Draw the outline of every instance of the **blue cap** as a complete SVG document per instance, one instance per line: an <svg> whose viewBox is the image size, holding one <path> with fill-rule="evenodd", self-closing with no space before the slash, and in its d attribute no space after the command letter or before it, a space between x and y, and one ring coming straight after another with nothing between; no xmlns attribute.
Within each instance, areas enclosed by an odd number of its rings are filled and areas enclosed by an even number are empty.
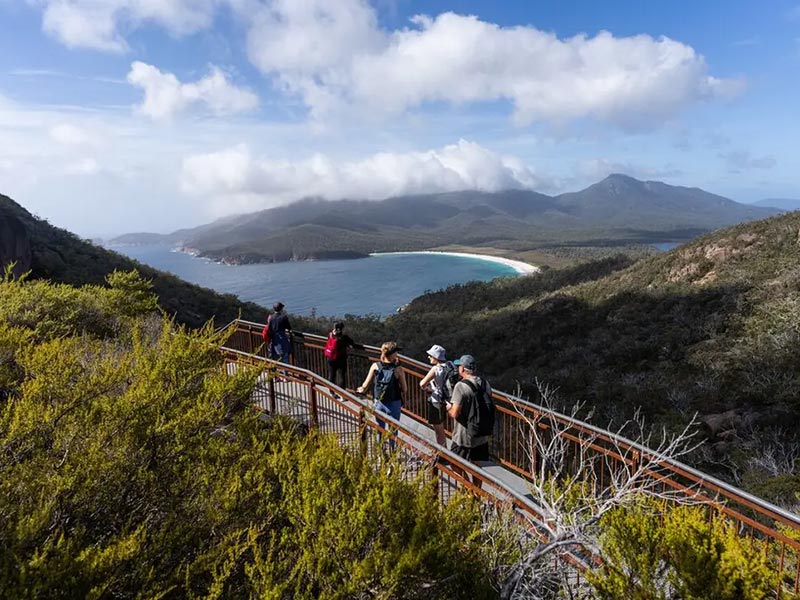
<svg viewBox="0 0 800 600"><path fill-rule="evenodd" d="M467 371L471 372L475 372L476 368L476 362L475 358L471 355L462 355L458 360L454 361L454 364L463 367Z"/></svg>

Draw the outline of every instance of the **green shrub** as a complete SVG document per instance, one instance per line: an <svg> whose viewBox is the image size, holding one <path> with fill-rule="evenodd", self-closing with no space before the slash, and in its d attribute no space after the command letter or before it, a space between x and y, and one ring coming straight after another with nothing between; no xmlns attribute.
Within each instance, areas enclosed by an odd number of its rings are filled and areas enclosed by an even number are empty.
<svg viewBox="0 0 800 600"><path fill-rule="evenodd" d="M228 374L219 348L220 337L210 328L189 332L156 315L148 284L131 275L114 275L109 281L116 287L51 285L44 282L0 282L0 381L4 394L0 409L0 589L4 598L197 597L237 598L480 597L492 594L480 536L481 519L474 501L456 497L444 508L428 485L376 470L356 453L343 452L334 438L299 435L293 422L277 420L265 424L249 403L258 370Z"/></svg>
<svg viewBox="0 0 800 600"><path fill-rule="evenodd" d="M609 600L666 600L670 599L695 600L759 600L770 597L778 585L774 566L766 555L763 543L740 538L734 525L719 512L713 512L709 520L709 507L678 506L662 511L653 502L644 502L633 509L617 509L603 518L600 547L604 565L586 575L598 598Z"/></svg>

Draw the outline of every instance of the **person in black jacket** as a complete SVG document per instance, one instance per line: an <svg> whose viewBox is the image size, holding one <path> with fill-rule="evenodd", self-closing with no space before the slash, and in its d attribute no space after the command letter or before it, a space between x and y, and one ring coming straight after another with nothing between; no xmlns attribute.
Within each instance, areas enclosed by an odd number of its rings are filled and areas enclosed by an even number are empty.
<svg viewBox="0 0 800 600"><path fill-rule="evenodd" d="M346 388L348 383L347 372L348 348L363 348L363 346L355 344L351 337L344 333L344 323L340 322L336 322L329 335L325 350L325 355L327 360L328 372L328 379L343 388Z"/></svg>

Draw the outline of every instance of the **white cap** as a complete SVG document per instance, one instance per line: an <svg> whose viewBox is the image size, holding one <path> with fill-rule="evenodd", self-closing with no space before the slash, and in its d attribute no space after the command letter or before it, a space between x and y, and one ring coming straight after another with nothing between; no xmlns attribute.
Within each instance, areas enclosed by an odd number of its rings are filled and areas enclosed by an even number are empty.
<svg viewBox="0 0 800 600"><path fill-rule="evenodd" d="M442 346L438 345L433 345L427 352L428 355L442 362L446 361L446 355L445 350Z"/></svg>

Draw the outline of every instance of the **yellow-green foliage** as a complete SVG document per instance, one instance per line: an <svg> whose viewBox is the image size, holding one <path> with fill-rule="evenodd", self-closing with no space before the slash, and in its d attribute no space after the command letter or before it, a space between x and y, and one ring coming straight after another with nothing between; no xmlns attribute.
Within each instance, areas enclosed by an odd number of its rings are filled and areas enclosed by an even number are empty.
<svg viewBox="0 0 800 600"><path fill-rule="evenodd" d="M766 555L764 545L760 542L744 539L738 535L735 526L720 513L714 512L709 520L709 507L680 506L668 509L663 513L655 503L644 502L635 508L617 510L604 517L601 543L602 567L586 575L598 598L609 600L663 600L679 598L683 600L759 600L770 597L777 585L774 566Z"/></svg>
<svg viewBox="0 0 800 600"><path fill-rule="evenodd" d="M218 349L219 337L210 328L191 333L152 313L155 304L146 284L131 274L110 277L113 288L94 286L77 289L43 282L0 282L0 589L2 598L199 597L452 597L490 594L480 541L480 520L474 503L461 498L442 508L431 489L416 482L405 482L374 469L356 454L343 452L335 440L297 435L291 422L264 423L249 404L257 372L227 375Z"/></svg>

